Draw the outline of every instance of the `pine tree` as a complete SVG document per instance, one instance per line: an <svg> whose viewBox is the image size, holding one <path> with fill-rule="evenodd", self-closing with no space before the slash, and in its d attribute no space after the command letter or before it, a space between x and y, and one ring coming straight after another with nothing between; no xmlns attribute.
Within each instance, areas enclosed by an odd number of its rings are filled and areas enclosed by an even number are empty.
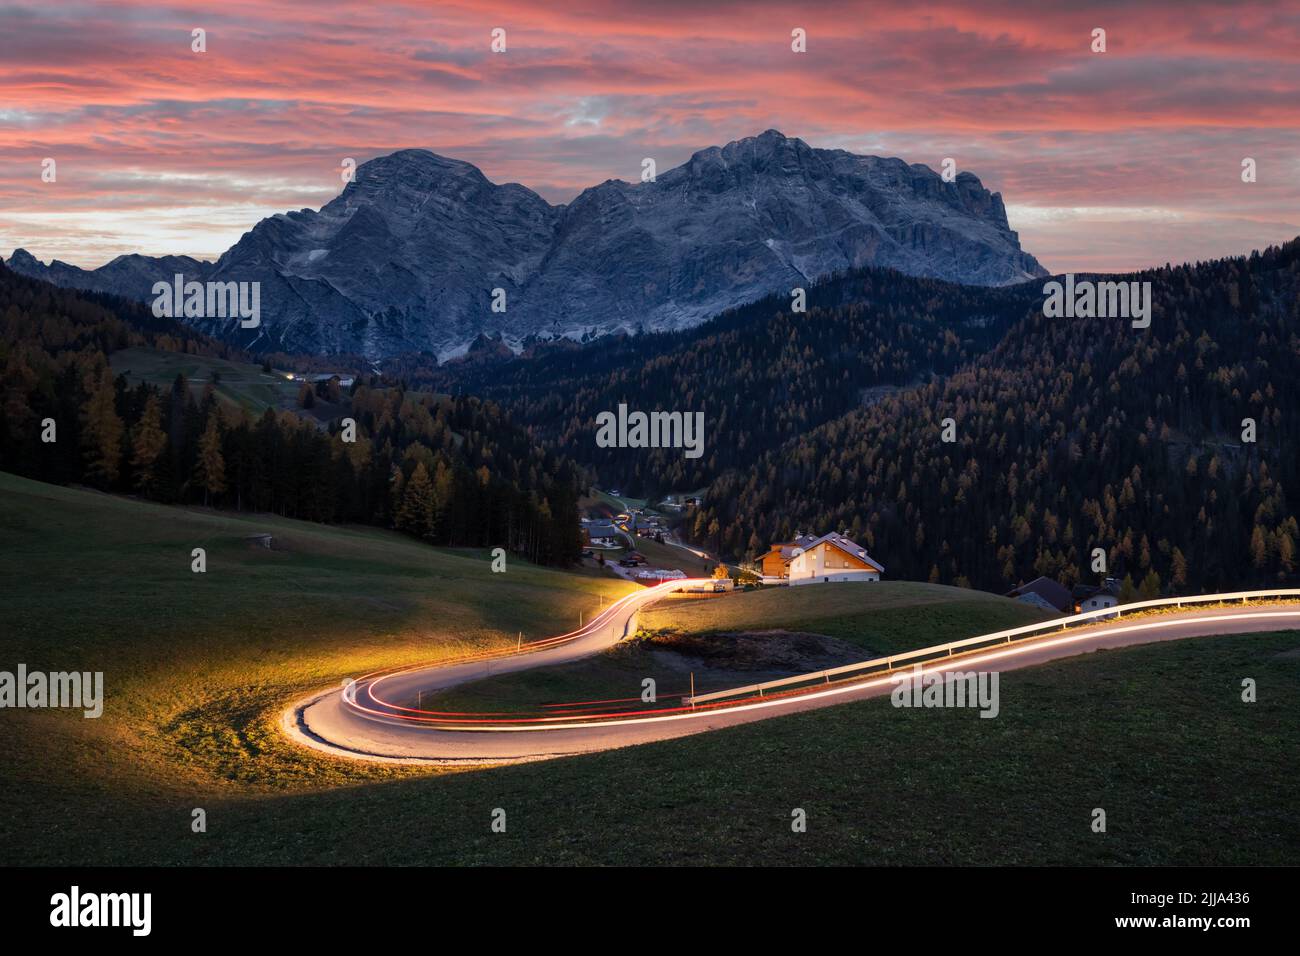
<svg viewBox="0 0 1300 956"><path fill-rule="evenodd" d="M1159 574L1153 569L1143 578L1140 588L1140 595L1143 600L1154 600L1159 598L1161 591L1161 582Z"/></svg>
<svg viewBox="0 0 1300 956"><path fill-rule="evenodd" d="M1252 562L1255 568L1263 569L1267 562L1268 550L1266 533L1261 526L1256 525L1253 530L1250 542L1250 550Z"/></svg>
<svg viewBox="0 0 1300 956"><path fill-rule="evenodd" d="M82 409L82 444L87 464L87 480L104 488L110 487L118 479L122 454L123 424L115 409L115 393L110 374L105 370L100 373L90 386L90 393Z"/></svg>
<svg viewBox="0 0 1300 956"><path fill-rule="evenodd" d="M430 502L428 513L428 534L440 540L448 540L451 531L447 528L447 515L457 498L457 487L452 469L444 461L439 460L432 480Z"/></svg>
<svg viewBox="0 0 1300 956"><path fill-rule="evenodd" d="M1187 582L1187 563L1182 551L1176 547L1172 550L1171 563L1172 572L1171 585L1175 588L1180 588L1185 586Z"/></svg>
<svg viewBox="0 0 1300 956"><path fill-rule="evenodd" d="M208 425L199 441L199 452L196 464L196 479L204 491L204 504L209 504L210 496L219 494L225 490L225 467L221 447L222 440L218 420L219 414L211 414L208 418Z"/></svg>
<svg viewBox="0 0 1300 956"><path fill-rule="evenodd" d="M395 523L397 529L420 538L430 536L432 529L433 501L433 489L425 464L420 461L406 483L401 502L397 512Z"/></svg>
<svg viewBox="0 0 1300 956"><path fill-rule="evenodd" d="M1287 518L1277 529L1275 535L1275 548L1283 574L1291 574L1295 568L1295 560L1297 525L1296 518L1292 516Z"/></svg>
<svg viewBox="0 0 1300 956"><path fill-rule="evenodd" d="M140 419L132 430L132 465L135 485L138 490L147 495L157 483L155 465L166 445L167 438L162 429L161 405L157 393L152 393L147 400Z"/></svg>

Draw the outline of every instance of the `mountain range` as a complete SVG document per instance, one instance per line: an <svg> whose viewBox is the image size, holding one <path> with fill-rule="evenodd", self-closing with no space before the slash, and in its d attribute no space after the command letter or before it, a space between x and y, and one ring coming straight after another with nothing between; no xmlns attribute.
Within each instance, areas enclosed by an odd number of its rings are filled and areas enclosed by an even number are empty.
<svg viewBox="0 0 1300 956"><path fill-rule="evenodd" d="M513 347L551 337L583 339L618 331L661 331L692 327L723 311L846 269L873 265L969 285L1004 286L1047 274L1009 227L1002 199L967 171L948 181L924 165L811 146L770 129L760 135L696 152L687 162L643 183L610 180L585 190L569 204L553 205L520 184L494 184L474 165L420 149L405 149L363 163L340 195L317 211L305 209L264 218L213 264L181 256L122 256L93 271L56 261L47 266L19 248L7 263L13 271L66 286L150 301L153 284L180 274L193 280L261 282L261 325L247 329L226 318L188 319L198 330L251 350L322 354L349 353L379 359L411 351L457 356L485 332Z"/></svg>

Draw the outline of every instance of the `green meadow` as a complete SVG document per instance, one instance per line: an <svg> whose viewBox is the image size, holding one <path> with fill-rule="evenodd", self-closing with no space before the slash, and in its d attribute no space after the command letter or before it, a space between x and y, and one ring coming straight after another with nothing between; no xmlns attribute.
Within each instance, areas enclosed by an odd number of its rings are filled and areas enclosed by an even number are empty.
<svg viewBox="0 0 1300 956"><path fill-rule="evenodd" d="M107 684L103 718L56 710L0 710L0 861L9 864L1133 864L1275 864L1300 862L1300 783L1293 768L1300 732L1300 632L1206 638L1095 654L1002 675L1000 717L984 721L972 710L897 710L882 698L604 754L489 769L402 768L339 760L299 748L278 732L279 714L296 697L376 667L441 658L556 632L632 586L612 578L512 564L494 576L486 553L437 550L388 532L163 506L0 476L0 669L102 670ZM829 635L869 652L916 646L993 629L1022 610L975 592L899 583L890 588L852 585L754 592L718 600L674 603L642 617L645 629L701 633L781 628ZM1241 702L1242 678L1258 681L1258 703ZM507 809L507 833L491 833L490 813ZM1091 832L1092 810L1107 811L1108 832ZM193 548L206 549L207 572L191 572ZM195 807L207 811L207 833L190 831ZM791 812L807 811L807 833L791 832ZM259 532L275 536L269 551L246 540Z"/></svg>

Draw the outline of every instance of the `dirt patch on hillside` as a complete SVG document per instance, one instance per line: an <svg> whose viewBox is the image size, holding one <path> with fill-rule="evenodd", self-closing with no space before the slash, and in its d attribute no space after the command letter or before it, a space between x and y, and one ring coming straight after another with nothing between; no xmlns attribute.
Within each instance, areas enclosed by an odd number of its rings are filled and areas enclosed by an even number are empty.
<svg viewBox="0 0 1300 956"><path fill-rule="evenodd" d="M876 656L872 650L832 637L813 633L774 629L748 632L719 632L700 634L663 631L638 637L635 643L653 651L662 651L698 662L711 670L794 674L857 662Z"/></svg>

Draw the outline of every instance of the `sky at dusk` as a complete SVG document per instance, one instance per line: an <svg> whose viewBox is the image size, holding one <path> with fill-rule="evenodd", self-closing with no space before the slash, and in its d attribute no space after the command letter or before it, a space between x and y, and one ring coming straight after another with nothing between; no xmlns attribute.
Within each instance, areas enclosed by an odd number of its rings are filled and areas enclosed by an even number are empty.
<svg viewBox="0 0 1300 956"><path fill-rule="evenodd" d="M606 179L637 180L645 156L666 171L700 149L775 128L812 144L938 166L948 156L1002 195L1023 246L1052 271L1114 271L1242 253L1300 235L1300 1L1201 3L1179 0L1084 3L835 3L576 0L572 3L291 3L275 0L155 4L3 1L0 11L0 256L22 246L37 256L94 268L122 253L218 255L267 214L324 204L341 190L340 164L414 146L473 162L494 182L520 182L556 203ZM793 28L807 30L807 54L790 51ZM1092 29L1106 29L1107 53L1090 52ZM1258 182L1242 183L1242 158L1257 160ZM191 30L207 30L207 53L191 52ZM506 53L490 52L491 30L506 30ZM46 156L57 162L57 181L41 181Z"/></svg>

